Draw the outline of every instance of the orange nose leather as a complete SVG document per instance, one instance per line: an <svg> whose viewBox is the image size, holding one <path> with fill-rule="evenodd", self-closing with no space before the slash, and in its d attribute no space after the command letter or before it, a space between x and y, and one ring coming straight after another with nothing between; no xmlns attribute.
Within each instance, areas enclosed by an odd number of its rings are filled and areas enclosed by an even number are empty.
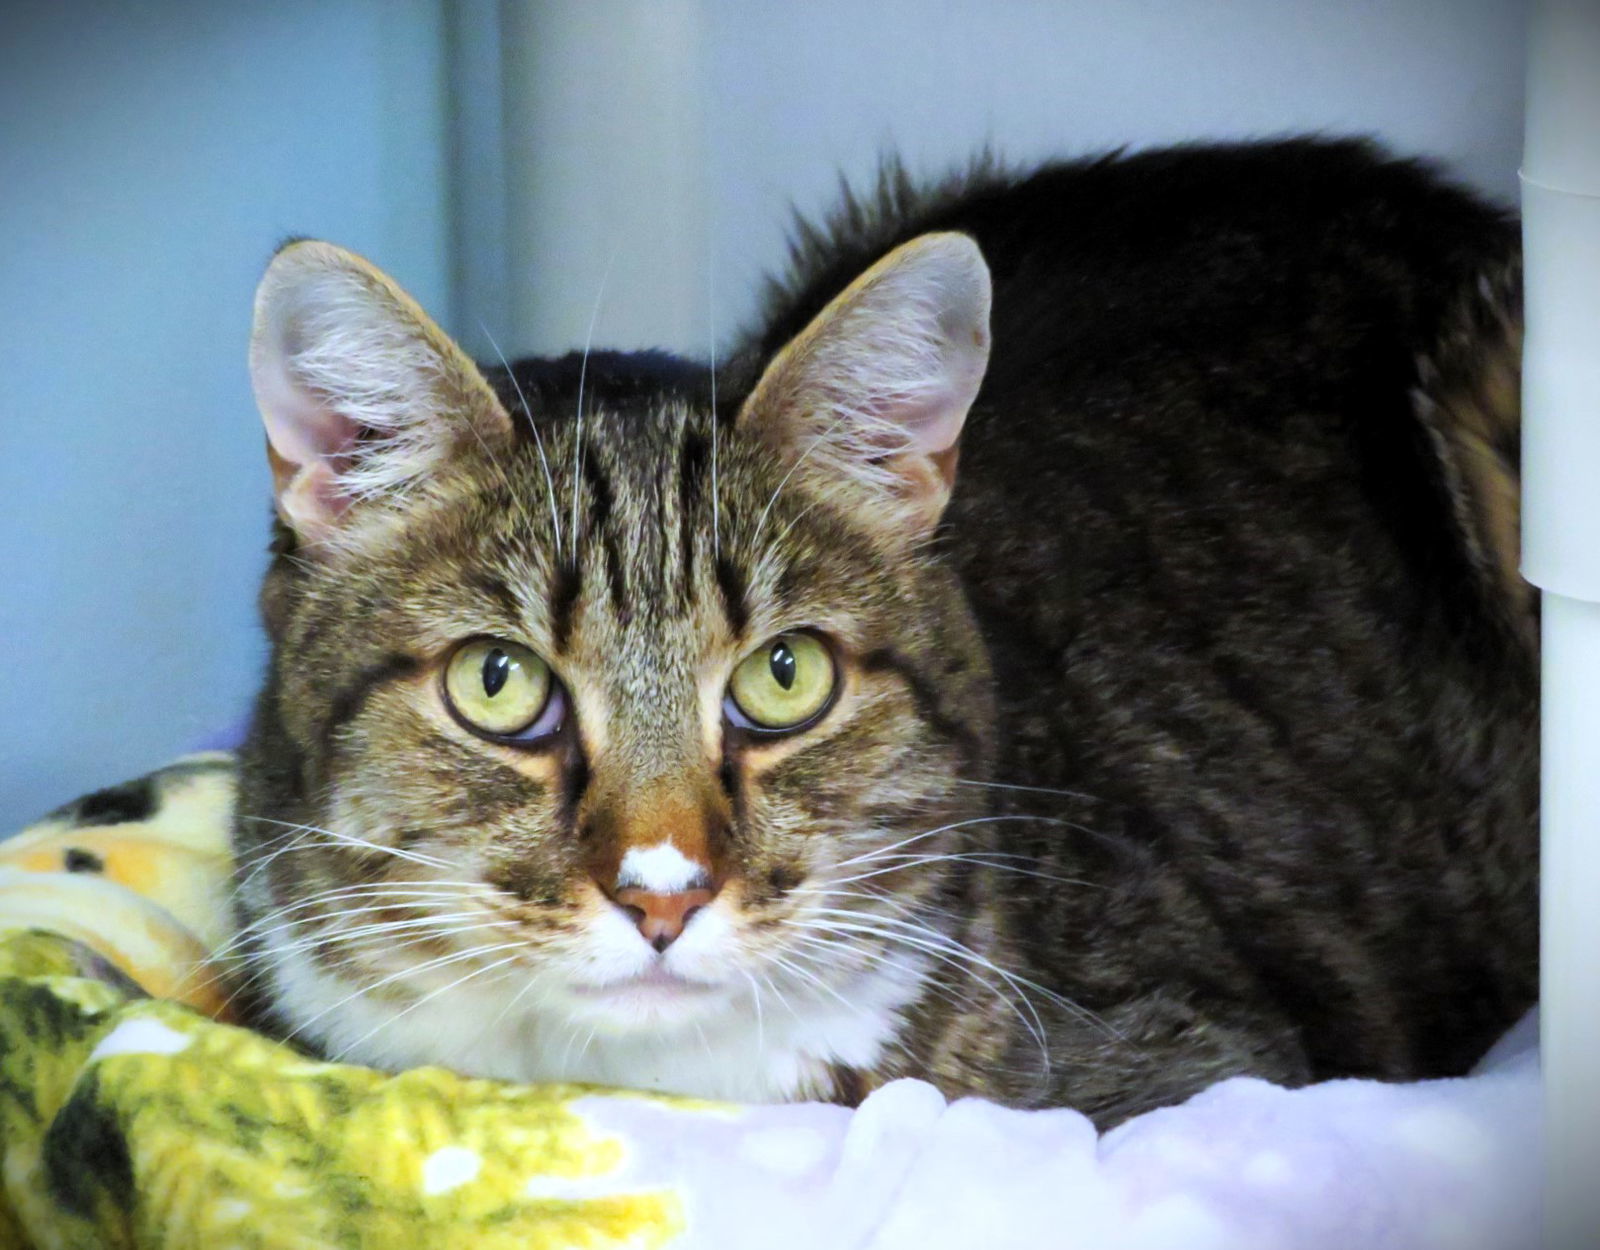
<svg viewBox="0 0 1600 1250"><path fill-rule="evenodd" d="M614 900L633 919L644 938L660 953L680 936L693 914L714 899L714 891L707 889L694 889L668 894L651 892L638 888L628 888L616 892Z"/></svg>

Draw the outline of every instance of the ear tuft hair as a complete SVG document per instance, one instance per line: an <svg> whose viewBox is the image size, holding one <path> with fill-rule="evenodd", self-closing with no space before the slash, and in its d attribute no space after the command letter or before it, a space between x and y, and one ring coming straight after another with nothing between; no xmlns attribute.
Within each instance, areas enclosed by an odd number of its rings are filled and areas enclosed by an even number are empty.
<svg viewBox="0 0 1600 1250"><path fill-rule="evenodd" d="M925 234L888 253L838 296L768 365L739 418L788 450L813 491L866 491L861 512L879 529L903 538L921 536L938 521L953 485L956 446L967 413L978 392L989 358L990 275L975 241L962 233Z"/></svg>
<svg viewBox="0 0 1600 1250"><path fill-rule="evenodd" d="M476 367L395 283L364 260L327 242L294 241L279 249L257 289L251 347L252 381L266 431L279 513L302 540L315 544L332 537L347 510L363 501L398 495L436 469L468 432L484 438L509 432L509 419Z"/></svg>

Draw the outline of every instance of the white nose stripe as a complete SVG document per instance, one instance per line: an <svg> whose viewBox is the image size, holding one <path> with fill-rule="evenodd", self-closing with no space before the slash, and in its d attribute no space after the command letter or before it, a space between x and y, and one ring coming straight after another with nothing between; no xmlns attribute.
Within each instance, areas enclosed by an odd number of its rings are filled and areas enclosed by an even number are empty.
<svg viewBox="0 0 1600 1250"><path fill-rule="evenodd" d="M662 842L647 848L631 848L623 855L615 889L640 889L652 893L669 894L681 892L704 883L707 874L703 866L685 856L669 842Z"/></svg>

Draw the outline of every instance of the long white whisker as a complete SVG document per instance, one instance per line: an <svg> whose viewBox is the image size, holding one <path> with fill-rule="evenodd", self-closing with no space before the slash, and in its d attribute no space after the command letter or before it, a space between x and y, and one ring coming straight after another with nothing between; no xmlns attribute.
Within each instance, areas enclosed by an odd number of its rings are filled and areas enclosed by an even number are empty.
<svg viewBox="0 0 1600 1250"><path fill-rule="evenodd" d="M853 923L894 926L897 931L908 931L919 936L924 940L937 942L947 951L959 958L970 961L995 973L1019 990L1026 989L1042 996L1053 1004L1087 1022L1095 1025L1120 1041L1126 1042L1126 1037L1107 1021L1081 1005L1037 982L1010 971L954 939L923 924L910 920L847 909L829 908L814 908L816 914L829 917L842 917ZM869 896L894 906L898 901L884 896ZM832 924L839 923L831 919L823 923Z"/></svg>
<svg viewBox="0 0 1600 1250"><path fill-rule="evenodd" d="M263 913L241 929L240 933L248 933L261 923L321 904L372 899L445 898L460 899L467 892L477 888L475 883L459 883L459 888L453 889L448 888L452 883L444 881L398 881L388 884L368 884L342 886L299 897Z"/></svg>
<svg viewBox="0 0 1600 1250"><path fill-rule="evenodd" d="M396 1021L440 995L458 988L467 982L517 959L518 955L514 953L464 975L451 982L432 991L403 1008L354 1041L340 1048L335 1058L339 1062L380 1031L393 1025Z"/></svg>
<svg viewBox="0 0 1600 1250"><path fill-rule="evenodd" d="M292 1040L321 1019L352 1001L401 978L415 975L480 955L506 949L523 947L526 943L519 941L499 944L488 944L438 957L413 966L406 967L388 975L369 985L364 985L295 1026L286 1036L286 1040Z"/></svg>
<svg viewBox="0 0 1600 1250"><path fill-rule="evenodd" d="M763 533L768 514L783 488L812 452L842 424L851 414L847 412L838 417L823 431L812 439L805 449L790 467L779 482L763 509L753 533L756 539Z"/></svg>
<svg viewBox="0 0 1600 1250"><path fill-rule="evenodd" d="M1043 1022L1032 1002L1022 990L1026 986L1050 996L1050 992L1008 972L981 955L935 931L890 917L857 912L842 911L837 914L849 916L861 923L848 923L831 920L805 926L817 931L874 936L886 942L897 942L955 966L968 965L967 974L984 983L989 984L974 968L992 972L1008 984L1016 993L1026 1012L1013 1006L1023 1024L1042 1050L1047 1047ZM905 927L885 930L884 924Z"/></svg>
<svg viewBox="0 0 1600 1250"><path fill-rule="evenodd" d="M798 1022L803 1019L797 1011L770 976L763 970L757 970L754 974L765 984L779 1002ZM766 959L766 953L761 953L761 958Z"/></svg>
<svg viewBox="0 0 1600 1250"><path fill-rule="evenodd" d="M300 916L288 919L269 928L256 929L247 936L254 939L267 939L278 933L315 921L317 917ZM430 913L422 917L410 917L403 921L384 922L381 927L386 927L440 920L484 916L488 914L481 911L437 914ZM382 904L374 906L341 910L336 918L365 914L389 912L396 910L399 904ZM210 958L214 960L221 958L233 948L242 945L241 938L246 935L240 934L213 952ZM357 930L338 930L339 933L352 933L371 926L359 926ZM498 924L513 923L508 921L494 921ZM239 958L250 958L247 954Z"/></svg>
<svg viewBox="0 0 1600 1250"><path fill-rule="evenodd" d="M797 958L808 958L819 962L826 956L836 965L841 957L862 956L879 966L896 968L903 966L888 950L863 945L859 940L847 940L816 933L799 936L795 941L810 949L790 951ZM919 993L930 993L961 1011L974 1010L980 1000L976 993L943 983L926 972L919 976ZM991 983L978 975L971 978L998 996L1005 997Z"/></svg>
<svg viewBox="0 0 1600 1250"><path fill-rule="evenodd" d="M359 934L352 932L314 933L292 940L274 944L271 952L277 957L325 948L336 948L342 953L363 951L376 946L387 950L408 946L438 938L451 937L505 927L512 922L485 921L475 917L468 923L438 923L399 925L392 929L373 929ZM247 956L232 956L226 962L248 962Z"/></svg>
<svg viewBox="0 0 1600 1250"><path fill-rule="evenodd" d="M274 908L257 919L270 918L272 913L300 910L317 904L387 897L397 898L461 898L464 893L481 888L477 883L438 881L420 881L398 880L391 883L367 883L334 887L310 895L296 896L293 901ZM458 885L455 889L448 887Z"/></svg>
<svg viewBox="0 0 1600 1250"><path fill-rule="evenodd" d="M571 521L572 547L572 563L576 567L578 556L578 507L582 478L580 458L583 444L582 438L584 414L583 405L587 366L592 347L593 337L608 281L618 249L614 247L605 267L591 312L580 369L577 397L575 431L573 454L572 513Z"/></svg>
<svg viewBox="0 0 1600 1250"><path fill-rule="evenodd" d="M568 1042L563 1052L559 1070L565 1072L570 1072L574 1048L578 1046L578 1031L574 1028L568 1030ZM580 1063L587 1046L586 1041L583 1048L579 1048L577 1058Z"/></svg>
<svg viewBox="0 0 1600 1250"><path fill-rule="evenodd" d="M298 829L322 835L337 844L375 851L412 862L438 868L447 868L455 866L448 861L397 847L389 847L341 832L310 825L301 825L265 817L247 817L243 819Z"/></svg>
<svg viewBox="0 0 1600 1250"><path fill-rule="evenodd" d="M357 888L349 887L328 891L273 908L252 919L212 952L210 958L216 958L273 930L265 930L264 926L294 917L296 912L304 912L326 903L370 899L394 899L393 907L407 906L409 900L447 899L460 901L464 895L459 891L435 890L398 890L391 887L366 886ZM302 916L290 921L297 924L306 917Z"/></svg>
<svg viewBox="0 0 1600 1250"><path fill-rule="evenodd" d="M273 824L281 827L283 831L273 836L258 840L249 850L249 858L241 856L239 866L243 867L247 861L252 869L238 883L240 889L255 877L257 873L280 855L291 851L304 844L314 835L327 835L315 826L240 813L238 819L257 824ZM271 848L277 848L264 855Z"/></svg>
<svg viewBox="0 0 1600 1250"><path fill-rule="evenodd" d="M454 921L469 920L476 922L473 927L492 928L514 926L516 922L509 919L496 919L480 910L461 912L451 912L409 917L401 920L365 923L349 928L326 929L315 936L323 941L335 944L375 934L434 928ZM353 913L340 913L339 919ZM390 910L385 907L371 910Z"/></svg>
<svg viewBox="0 0 1600 1250"><path fill-rule="evenodd" d="M862 1005L850 1003L835 987L829 985L817 975L791 962L784 956L772 951L766 951L764 957L781 969L808 982L831 996L847 1009L860 1014L866 1010Z"/></svg>
<svg viewBox="0 0 1600 1250"><path fill-rule="evenodd" d="M833 867L844 868L878 859L891 852L938 834L983 824L1019 820L1058 824L1070 824L1053 818L1024 815L996 815L972 818L947 824L909 836L891 844L840 861Z"/></svg>
<svg viewBox="0 0 1600 1250"><path fill-rule="evenodd" d="M765 1054L766 1049L764 1030L764 1022L760 988L754 976L751 972L740 970L750 986L753 1004L757 1021L757 1054Z"/></svg>
<svg viewBox="0 0 1600 1250"><path fill-rule="evenodd" d="M342 946L346 949L362 949L368 945L407 946L436 937L445 937L498 926L501 922L486 923L476 920L468 924L439 925L411 936L396 939L385 933L345 942L336 934L312 934L298 940L274 945L271 950L274 959L255 961L243 956L247 969L253 961L255 968L242 978L231 974L228 979L233 988L221 1005L226 1008L247 988L272 975L283 956L315 949L324 943ZM328 1010L341 1006L363 991L357 990L356 994L348 995ZM232 963L235 957L214 958L209 963ZM197 971L205 963L195 966Z"/></svg>
<svg viewBox="0 0 1600 1250"><path fill-rule="evenodd" d="M397 879L391 882L370 882L337 886L309 895L297 896L293 902L285 904L285 908L295 908L321 902L333 902L372 897L459 897L465 892L480 891L484 889L481 883L456 881L448 879L430 880Z"/></svg>
<svg viewBox="0 0 1600 1250"><path fill-rule="evenodd" d="M1019 987L1010 983L1001 970L995 969L1010 990L1009 994L971 966L971 961L962 961L955 951L920 941L905 934L877 931L866 931L885 943L901 945L946 965L959 969L965 976L990 992L1011 1010L1040 1050L1044 1063L1048 1066L1048 1047L1042 1020L1031 1002ZM846 951L859 942L859 934L853 943L825 936L828 931L854 932L849 926L841 926L834 930L830 925L830 929L813 935L813 940L838 942ZM937 987L946 1000L958 1005L975 1001L971 995L956 998L949 987ZM930 979L925 978L921 984L924 990L936 988Z"/></svg>
<svg viewBox="0 0 1600 1250"><path fill-rule="evenodd" d="M718 483L718 451L719 421L717 405L717 383L714 272L714 252L708 245L707 256L707 293L711 426L711 496L713 515L713 546L714 558L720 558L720 525Z"/></svg>
<svg viewBox="0 0 1600 1250"><path fill-rule="evenodd" d="M964 779L956 779L955 784L969 787L1041 794L1056 796L1078 798L1097 803L1109 803L1114 802L1083 792L1068 789Z"/></svg>
<svg viewBox="0 0 1600 1250"><path fill-rule="evenodd" d="M260 853L246 861L241 859L236 867L243 868L247 861L250 865L248 873L238 879L230 895L230 902L239 896L257 876L279 857L295 849L311 836L311 831L296 827L265 840L251 850Z"/></svg>
<svg viewBox="0 0 1600 1250"><path fill-rule="evenodd" d="M486 325L480 319L479 324L503 366L514 389L528 425L534 436L547 487L547 495L554 531L556 559L560 561L562 550L562 531L553 484L553 480L537 423L532 415L530 406L512 367Z"/></svg>
<svg viewBox="0 0 1600 1250"><path fill-rule="evenodd" d="M530 977L525 980L523 985L502 1008L491 1023L488 1028L483 1031L487 1034L492 1033L494 1029L515 1007L522 999L535 985L535 979Z"/></svg>
<svg viewBox="0 0 1600 1250"><path fill-rule="evenodd" d="M330 887L309 895L297 896L294 903L285 906L295 906L318 901L338 900L347 897L359 897L402 892L436 894L441 897L458 895L463 891L484 891L488 889L483 882L462 880L458 878L426 879L398 878L391 881L349 883Z"/></svg>
<svg viewBox="0 0 1600 1250"><path fill-rule="evenodd" d="M851 877L826 879L829 885L845 885L916 867L944 863L970 863L1036 879L1091 888L1102 888L1097 883L1054 875L1017 864L1004 862L1013 859L1023 860L1024 864L1033 862L1029 857L1002 853L900 853L883 857L887 861L886 865Z"/></svg>
<svg viewBox="0 0 1600 1250"><path fill-rule="evenodd" d="M715 1064L715 1057L708 1038L701 1023L698 1018L691 1018L691 1022L700 1040L708 1060Z"/></svg>

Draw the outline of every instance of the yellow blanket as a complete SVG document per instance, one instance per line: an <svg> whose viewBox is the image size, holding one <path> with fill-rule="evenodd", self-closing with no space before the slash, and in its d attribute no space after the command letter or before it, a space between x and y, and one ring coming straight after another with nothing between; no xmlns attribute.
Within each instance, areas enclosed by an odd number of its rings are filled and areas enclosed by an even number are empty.
<svg viewBox="0 0 1600 1250"><path fill-rule="evenodd" d="M603 1183L625 1163L627 1142L591 1126L573 1104L588 1091L560 1086L518 1087L422 1069L391 1077L364 1068L310 1061L291 1049L207 1017L225 1013L225 994L203 958L227 933L227 827L233 776L227 756L194 757L133 784L88 796L0 846L0 1246L223 1250L273 1247L654 1247L671 1241L682 1228L681 1202L670 1186L628 1190Z"/></svg>

